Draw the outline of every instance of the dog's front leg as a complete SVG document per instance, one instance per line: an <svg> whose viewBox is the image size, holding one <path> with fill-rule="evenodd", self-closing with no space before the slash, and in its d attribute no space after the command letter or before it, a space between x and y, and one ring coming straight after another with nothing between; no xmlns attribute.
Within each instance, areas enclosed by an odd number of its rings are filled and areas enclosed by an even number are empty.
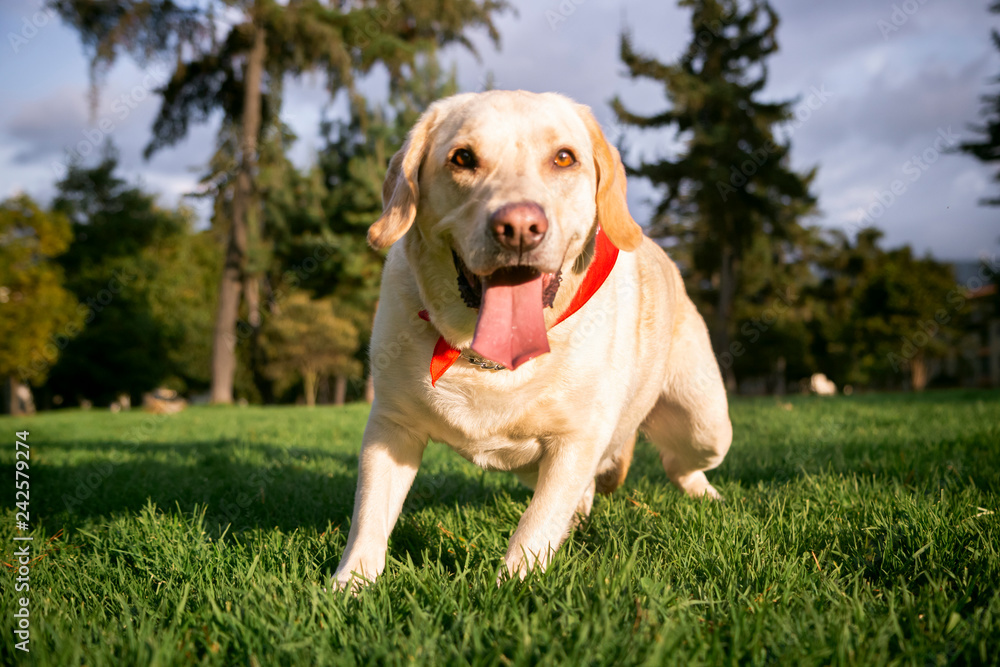
<svg viewBox="0 0 1000 667"><path fill-rule="evenodd" d="M352 521L345 552L334 575L334 586L341 589L350 586L356 590L367 582L373 581L384 569L389 535L398 517L407 494L418 470L427 439L416 434L373 412L366 427L359 462L359 474Z"/></svg>
<svg viewBox="0 0 1000 667"><path fill-rule="evenodd" d="M588 492L592 494L596 464L585 452L564 446L546 454L539 464L538 478L533 496L515 531L511 537L505 559L505 571L501 570L498 583L508 576L516 576L523 579L533 567L545 568L551 556L566 537L573 524L574 515L581 503L589 506Z"/></svg>

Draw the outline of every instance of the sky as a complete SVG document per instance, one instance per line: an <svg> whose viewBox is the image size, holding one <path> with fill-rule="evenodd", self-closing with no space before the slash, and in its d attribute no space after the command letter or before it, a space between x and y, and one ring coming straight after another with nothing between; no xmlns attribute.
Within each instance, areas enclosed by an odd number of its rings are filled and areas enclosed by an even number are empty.
<svg viewBox="0 0 1000 667"><path fill-rule="evenodd" d="M795 118L781 131L791 142L792 167L802 171L818 167L814 188L821 210L814 223L851 232L869 223L884 230L887 248L904 244L944 260L968 260L1000 252L1000 208L979 206L979 199L1000 195L1000 183L991 181L996 170L948 149L959 141L975 138L968 125L981 121L981 95L999 92L1000 54L990 43L990 28L1000 28L1000 15L987 13L988 0L842 0L836 3L811 0L771 0L782 21L777 33L780 51L768 60L769 77L764 100L794 99ZM23 192L48 202L71 151L94 158L108 136L117 144L124 174L159 195L164 206L186 201L212 152L218 120L194 127L185 141L144 161L142 156L159 103L154 91L170 72L156 62L143 68L125 56L103 78L96 115L90 112L88 59L75 32L41 9L40 0L3 0L0 5L0 91L7 103L0 106L0 198ZM442 52L443 63L455 65L461 91L482 91L491 76L495 88L561 92L590 106L612 140L625 142L626 160L653 159L677 148L669 131L643 132L617 126L608 102L617 94L631 111L650 114L667 106L662 87L648 81L629 79L618 57L620 33L630 31L635 49L669 63L690 41L688 11L667 0L514 0L515 10L497 19L502 44L496 49L483 32L472 34L478 57L459 47ZM318 126L322 113L338 113L318 75L287 82L282 117L299 135L292 157L301 167L313 161L319 148ZM658 193L648 183L632 178L628 202L639 222L647 221ZM377 74L364 84L374 95L385 87L385 79Z"/></svg>

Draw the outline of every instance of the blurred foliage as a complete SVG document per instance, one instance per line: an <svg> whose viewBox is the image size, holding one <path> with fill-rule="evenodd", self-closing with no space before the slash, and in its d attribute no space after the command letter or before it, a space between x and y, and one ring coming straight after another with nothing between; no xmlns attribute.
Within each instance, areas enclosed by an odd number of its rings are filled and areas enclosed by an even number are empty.
<svg viewBox="0 0 1000 667"><path fill-rule="evenodd" d="M943 354L956 339L965 309L965 291L958 288L952 266L928 258L916 258L908 245L886 251L878 246L883 232L873 228L860 230L853 244L843 233L829 232L831 238L818 262L821 279L814 292L819 307L814 322L812 347L818 364L829 377L839 384L852 384L898 388L900 379L909 375L910 387L922 389L926 383L926 363L928 357Z"/></svg>
<svg viewBox="0 0 1000 667"><path fill-rule="evenodd" d="M367 246L367 229L381 213L381 188L389 158L401 147L407 132L425 108L436 99L457 92L453 71L445 73L434 56L418 57L412 76L399 85L384 106L373 105L360 95L351 96L347 119L326 119L320 127L324 143L313 166L299 170L287 157L296 137L286 125L271 127L261 142L256 188L261 205L259 235L249 241L250 266L261 274L261 315L265 321L279 311L283 300L296 290L305 290L317 297L332 297L338 316L350 321L361 337L354 357L360 362L355 368L367 361L366 347L378 294L383 255ZM235 137L231 132L213 156L208 173L202 178L202 195L214 199L213 228L225 234L230 222L226 204L232 185ZM261 397L273 399L280 388L270 386L271 376L261 371L269 362L267 353L248 336L240 339L241 352ZM247 331L249 313L244 311L240 329Z"/></svg>
<svg viewBox="0 0 1000 667"><path fill-rule="evenodd" d="M234 233L238 178L246 174L242 73L255 29L268 31L259 139L255 150L240 279L242 303L235 333L236 395L256 403L281 401L302 387L310 405L327 377L362 378L383 256L367 247L366 230L381 212L381 190L387 164L422 111L434 100L457 92L455 73L441 68L436 49L447 41L470 45L463 30L482 26L497 40L491 17L508 4L494 1L326 3L315 1L179 4L169 2L66 0L52 3L80 30L98 77L123 48L141 59L175 55L148 151L174 144L195 124L223 111L216 147L197 193L213 202L210 230L195 231L190 211L164 209L143 189L120 178L116 154L109 149L95 166L71 165L50 212L21 196L0 204L0 375L13 373L52 341L59 358L44 386L46 394L106 403L124 391L134 396L162 384L191 395L209 388L224 249ZM914 255L909 247L882 249L878 230L864 229L856 237L803 224L816 210L811 189L816 170L797 174L789 165L792 101L761 102L767 79L766 59L777 50L778 17L766 0L682 0L691 11L692 41L674 64L637 53L627 32L621 39L621 55L630 76L662 83L669 108L648 116L632 113L616 98L612 107L623 125L670 131L684 146L679 154L633 165L630 174L647 178L664 193L649 227L682 267L691 296L712 327L720 364L730 380L743 379L756 391L789 391L818 371L840 384L919 389L927 378L927 362L949 353L966 330L966 298L948 265ZM322 119L316 163L301 169L288 158L296 137L279 119L285 77L321 70L336 101L346 101L347 114ZM961 147L985 161L996 160L997 97L986 97L984 141ZM388 95L379 103L363 98L353 83L381 62L389 73ZM43 362L31 380L45 381L49 364Z"/></svg>
<svg viewBox="0 0 1000 667"><path fill-rule="evenodd" d="M18 195L0 203L0 382L12 376L18 381L38 385L46 379L51 366L60 356L63 348L82 328L83 314L73 293L65 288L64 272L56 260L69 246L72 233L69 219L58 211L43 211L28 195Z"/></svg>
<svg viewBox="0 0 1000 667"><path fill-rule="evenodd" d="M269 359L264 371L281 385L287 386L293 383L297 376L302 379L307 405L315 405L318 382L321 377L330 375L355 376L361 372L360 363L352 357L358 346L358 332L351 322L335 314L336 308L333 298L313 299L303 292L295 292L282 302L279 312L269 319L262 329L262 346Z"/></svg>
<svg viewBox="0 0 1000 667"><path fill-rule="evenodd" d="M720 365L731 364L737 378L764 378L766 391L784 392L788 385L809 377L816 369L816 360L810 349L811 337L809 326L815 317L817 306L812 287L816 284L815 265L823 242L819 230L812 227L799 227L790 231L790 238L780 240L763 234L757 236L742 258L743 276L737 288L734 308L732 350L719 355ZM712 312L712 304L701 305L703 312Z"/></svg>
<svg viewBox="0 0 1000 667"><path fill-rule="evenodd" d="M117 156L109 149L97 166L71 165L64 179L59 182L53 209L72 221L73 242L59 260L67 276L67 286L85 307L84 331L67 345L65 354L54 368L47 386L49 393L60 395L70 402L85 398L104 405L124 391L137 400L140 394L164 383L181 390L198 390L207 386L215 287L220 257L217 240L207 233L192 233L190 212L159 208L154 197L119 177Z"/></svg>
<svg viewBox="0 0 1000 667"><path fill-rule="evenodd" d="M981 114L985 124L973 125L972 129L981 136L978 140L967 141L959 144L959 150L969 154L984 163L992 164L1000 161L1000 92L982 96L982 106ZM995 47L1000 51L1000 31L993 29L991 33L992 41ZM983 205L1000 206L1000 196L982 200ZM994 2L990 7L990 11L994 13L1000 13L1000 2ZM1000 184L1000 169L992 179ZM992 80L994 84L1000 83L1000 75Z"/></svg>
<svg viewBox="0 0 1000 667"><path fill-rule="evenodd" d="M331 96L343 90L355 96L355 79L383 66L389 74L390 91L403 87L420 54L434 53L442 45L459 44L478 55L465 31L484 28L494 44L500 43L493 16L508 9L506 0L367 0L359 3L313 0L249 0L245 3L220 0L181 5L170 0L49 0L49 4L78 31L91 59L92 106L95 110L100 75L125 51L141 62L166 62L173 73L156 91L161 101L145 156L185 139L191 124L205 123L221 114L220 150L229 150L234 164L223 181L235 180L235 188L220 184L229 219L225 264L220 278L213 341L211 397L213 402L232 403L238 350L232 338L246 339L252 363L257 358L261 307L259 267L253 261L268 240L259 227L260 147L281 125L279 117L284 79L310 73L322 73ZM239 335L237 318L244 302L251 330L249 338ZM269 398L255 363L251 370L257 392Z"/></svg>
<svg viewBox="0 0 1000 667"><path fill-rule="evenodd" d="M258 28L266 34L261 130L275 124L281 100L279 92L285 77L322 71L331 92L353 88L355 77L368 74L378 66L386 67L393 85L403 85L418 56L454 42L479 55L466 31L484 29L494 44L500 44L493 17L511 8L505 0L369 0L351 3L315 0L255 0L237 3L221 0L181 4L172 0L49 0L48 4L79 32L82 42L90 55L95 86L123 51L146 63L165 56L174 70L160 90L161 107L153 127L153 137L146 149L148 154L176 143L186 136L190 125L207 122L219 110L227 120L238 124L243 112L243 66Z"/></svg>

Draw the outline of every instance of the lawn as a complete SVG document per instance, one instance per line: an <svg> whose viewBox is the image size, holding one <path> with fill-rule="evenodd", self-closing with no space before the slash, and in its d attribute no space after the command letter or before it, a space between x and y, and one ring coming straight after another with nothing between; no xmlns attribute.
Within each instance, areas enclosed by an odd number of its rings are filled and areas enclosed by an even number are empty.
<svg viewBox="0 0 1000 667"><path fill-rule="evenodd" d="M391 541L388 571L357 599L324 591L347 539L366 405L337 408L195 408L173 416L67 411L19 419L1 418L0 476L8 480L0 528L5 573L0 596L6 630L0 645L0 664L124 665L501 664L858 664L1000 664L1000 479L1000 392L953 392L904 395L734 400L735 443L727 459L709 478L728 500L723 504L688 500L669 485L652 448L641 442L627 483L610 497L598 497L591 517L569 538L547 573L497 588L493 583L509 537L530 496L509 474L481 472L438 443L431 445ZM15 547L14 432L29 429L32 556L29 593L14 593ZM30 596L30 655L15 650L11 629L17 598Z"/></svg>

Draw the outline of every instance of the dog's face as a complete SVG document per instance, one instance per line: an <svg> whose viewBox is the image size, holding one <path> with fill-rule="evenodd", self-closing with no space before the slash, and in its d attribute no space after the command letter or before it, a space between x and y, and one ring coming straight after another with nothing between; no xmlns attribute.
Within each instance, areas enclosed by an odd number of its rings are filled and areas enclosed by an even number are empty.
<svg viewBox="0 0 1000 667"><path fill-rule="evenodd" d="M403 148L392 158L383 190L384 212L368 233L373 247L386 248L413 228L430 271L444 270L457 277L465 304L484 312L492 313L489 321L503 320L515 330L535 327L544 306L551 306L559 286L558 277L584 250L598 221L616 247L632 251L642 240L641 230L628 213L625 201L625 173L617 152L606 140L589 109L557 94L536 94L519 91L491 91L486 93L458 95L433 104L413 128ZM492 302L507 304L494 311Z"/></svg>

